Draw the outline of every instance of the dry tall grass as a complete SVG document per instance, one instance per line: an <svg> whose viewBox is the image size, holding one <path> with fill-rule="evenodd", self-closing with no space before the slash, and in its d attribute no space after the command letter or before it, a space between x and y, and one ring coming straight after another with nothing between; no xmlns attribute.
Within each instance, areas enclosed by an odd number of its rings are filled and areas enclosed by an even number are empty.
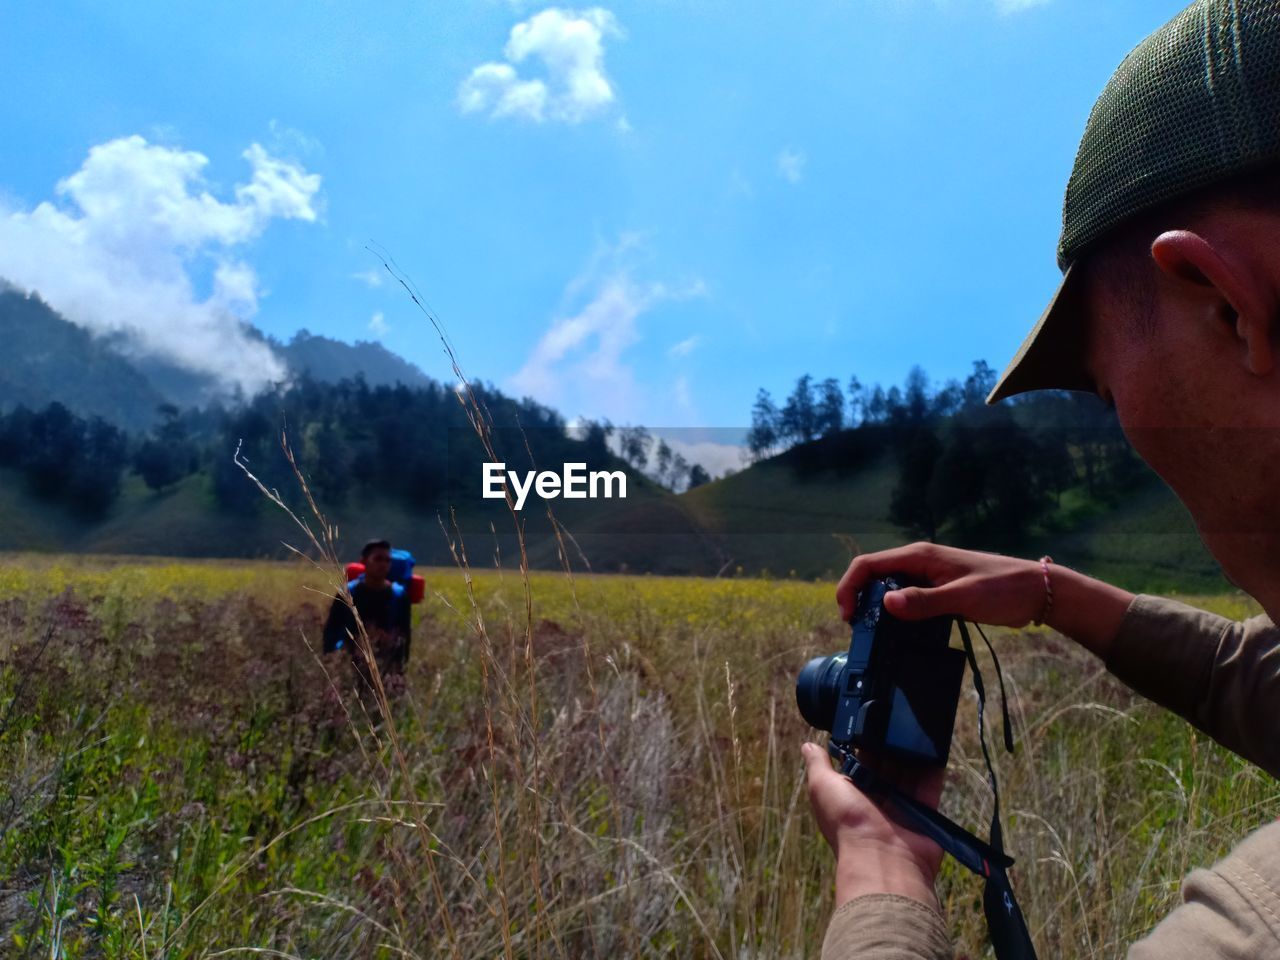
<svg viewBox="0 0 1280 960"><path fill-rule="evenodd" d="M373 694L353 692L351 672L314 652L324 602L345 590L333 530L299 478L304 511L295 515L311 567L268 576L219 598L193 590L150 591L156 580L105 577L51 597L39 575L1 599L0 758L10 773L0 792L0 946L12 957L523 958L667 957L759 960L816 956L831 906L831 859L808 813L797 746L809 735L794 706L794 674L810 655L840 650L848 641L824 586L738 582L575 577L566 536L562 576L531 575L521 553L513 571L492 570L445 524L458 562L450 583L436 573L430 615L419 624L407 686L397 694L375 674ZM1018 893L1042 956L1115 957L1172 905L1179 877L1276 813L1276 784L1128 693L1061 637L999 632L1020 753L998 758ZM989 802L970 702L962 710L943 810L971 827L985 824ZM939 886L963 955L987 951L976 880L948 867ZM489 424L455 362L461 399L485 443Z"/></svg>
<svg viewBox="0 0 1280 960"><path fill-rule="evenodd" d="M1 759L11 773L0 792L0 952L7 956L198 957L795 957L816 956L830 906L831 859L808 814L797 747L807 732L793 709L793 671L811 654L839 648L844 632L830 621L828 587L788 584L600 578L529 577L535 619L525 638L525 589L517 576L431 574L436 608L419 626L406 690L388 701L383 722L367 720L345 665L330 667L330 682L303 639L316 636L324 608L280 591L315 574L257 569L243 591L195 597L173 573L123 570L95 591L42 595L36 581L0 607L3 660ZM999 758L1019 893L1042 956L1116 957L1172 904L1181 874L1218 854L1280 806L1275 784L1127 692L1061 638L1034 632L996 637L1007 665L1020 753ZM945 809L980 829L988 804L969 702L962 706ZM948 868L939 886L963 955L986 950L974 877ZM207 571L187 568L195 585Z"/></svg>

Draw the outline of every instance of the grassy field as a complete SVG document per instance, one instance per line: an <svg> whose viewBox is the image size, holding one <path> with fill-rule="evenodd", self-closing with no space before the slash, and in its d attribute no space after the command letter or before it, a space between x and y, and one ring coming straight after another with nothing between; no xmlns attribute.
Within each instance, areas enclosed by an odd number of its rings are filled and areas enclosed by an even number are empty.
<svg viewBox="0 0 1280 960"><path fill-rule="evenodd" d="M429 599L419 610L407 683L390 691L389 716L353 691L349 665L323 662L314 649L333 584L325 572L303 564L114 561L108 558L10 556L0 563L0 869L0 956L174 959L178 957L816 957L831 906L831 858L809 815L797 745L809 734L794 708L793 677L807 657L843 646L829 583L533 574L527 583L509 571L428 570ZM1180 877L1277 813L1277 784L1120 687L1062 637L1031 630L994 636L1009 678L1019 753L998 758L1020 895L1042 956L1113 957L1172 905ZM964 698L943 809L981 831L988 806L970 697ZM940 888L962 956L988 952L973 878L946 868ZM1202 604L1234 617L1257 612L1237 596L1201 598Z"/></svg>

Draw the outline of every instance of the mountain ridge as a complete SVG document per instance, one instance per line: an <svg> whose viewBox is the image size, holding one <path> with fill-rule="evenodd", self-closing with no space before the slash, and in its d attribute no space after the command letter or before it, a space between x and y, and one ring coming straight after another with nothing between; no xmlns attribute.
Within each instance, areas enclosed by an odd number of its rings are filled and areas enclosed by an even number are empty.
<svg viewBox="0 0 1280 960"><path fill-rule="evenodd" d="M859 455L856 430L800 444L735 474L676 496L634 470L636 496L614 506L558 503L555 516L565 529L550 528L539 510L526 511L517 522L530 524L529 562L536 567L557 568L567 553L584 559L597 571L712 575L734 573L835 578L855 553L909 540L910 534L890 520L897 468L891 456L869 447ZM353 533L375 533L416 545L426 563L449 564L454 538L466 530L471 549L510 559L520 553L504 508L465 507L445 497L414 503L422 488L415 478L411 498L390 496L385 480L404 476L424 454L421 438L395 445L410 400L396 396L381 421L367 423L347 410L348 446L336 460L323 452L334 439L333 404L348 393L367 399L370 387L408 382L418 400L452 390L374 342L348 344L301 330L285 344L259 333L317 399L318 418L295 436L316 467L378 451L379 479L360 488L354 505L337 510ZM86 518L56 504L14 470L0 469L0 549L225 557L280 556L291 528L248 489L249 506L237 513L218 501L218 483L248 484L229 464L236 437L264 434L263 456L278 445L271 411L253 411L247 399L242 410L209 412L239 421L211 461L149 491L136 468L124 471L122 495L102 517ZM130 360L120 342L94 336L54 312L38 295L26 295L0 282L0 338L9 349L0 371L0 413L21 405L35 410L56 402L85 418L102 417L141 437L162 418L158 408L209 389L209 379L158 360ZM1221 576L1169 488L1152 478L1129 491L1122 502L1095 500L1084 491L1069 491L1044 526L1025 532L1067 564L1145 591L1222 585ZM554 410L522 408L521 424L539 419L561 436L564 424ZM410 419L446 429L439 406ZM333 389L315 389L328 378L340 383ZM163 428L152 443L166 449ZM576 459L557 447L556 458Z"/></svg>
<svg viewBox="0 0 1280 960"><path fill-rule="evenodd" d="M0 368L0 412L22 405L37 410L57 401L81 417L99 417L132 432L146 432L161 420L159 409L167 404L183 409L236 400L209 374L187 369L154 354L143 353L126 337L96 335L55 311L35 292L25 293L0 279L0 342L5 343L6 361ZM361 340L350 344L303 329L284 342L250 327L250 332L267 344L281 360L292 378L308 377L322 383L362 378L371 386L402 384L421 388L435 382L418 367L374 341Z"/></svg>

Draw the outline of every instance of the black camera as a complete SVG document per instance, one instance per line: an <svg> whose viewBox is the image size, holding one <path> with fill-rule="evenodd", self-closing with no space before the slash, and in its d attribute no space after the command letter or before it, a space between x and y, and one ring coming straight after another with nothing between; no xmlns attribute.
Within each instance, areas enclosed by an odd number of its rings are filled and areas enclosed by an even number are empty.
<svg viewBox="0 0 1280 960"><path fill-rule="evenodd" d="M897 574L869 583L859 594L848 652L812 659L800 672L795 690L801 715L813 727L831 732L828 750L839 762L841 773L865 794L889 805L903 826L931 839L967 869L984 878L983 906L997 960L1036 960L1034 946L1007 874L1015 862L1003 849L998 788L984 734L985 691L965 621L948 615L921 621L901 621L884 610L885 594L915 583ZM965 663L972 665L974 688L978 698L978 732L993 794L990 841L984 841L868 767L854 750L935 767L945 766L948 757ZM994 650L975 623L991 654L1000 682L1005 748L1013 750L1003 679ZM957 624L964 650L949 646L952 624Z"/></svg>
<svg viewBox="0 0 1280 960"><path fill-rule="evenodd" d="M915 622L896 619L883 608L885 594L913 582L898 574L868 583L861 592L851 624L852 632L849 652L811 659L797 677L796 696L801 715L814 728L830 731L833 749L850 752L857 746L879 756L935 766L945 766L948 757L966 658L964 651L950 647L951 615Z"/></svg>

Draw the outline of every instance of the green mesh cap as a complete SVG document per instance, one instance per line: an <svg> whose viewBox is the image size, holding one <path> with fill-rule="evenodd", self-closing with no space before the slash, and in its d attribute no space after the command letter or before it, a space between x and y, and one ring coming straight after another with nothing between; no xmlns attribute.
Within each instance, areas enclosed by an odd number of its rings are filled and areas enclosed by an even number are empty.
<svg viewBox="0 0 1280 960"><path fill-rule="evenodd" d="M1057 259L1065 275L1057 293L988 398L988 403L1034 389L1094 390L1082 357L1087 320L1074 306L1072 265L1093 244L1133 217L1173 199L1263 165L1280 161L1280 0L1197 0L1137 46L1120 64L1091 110L1066 190Z"/></svg>

